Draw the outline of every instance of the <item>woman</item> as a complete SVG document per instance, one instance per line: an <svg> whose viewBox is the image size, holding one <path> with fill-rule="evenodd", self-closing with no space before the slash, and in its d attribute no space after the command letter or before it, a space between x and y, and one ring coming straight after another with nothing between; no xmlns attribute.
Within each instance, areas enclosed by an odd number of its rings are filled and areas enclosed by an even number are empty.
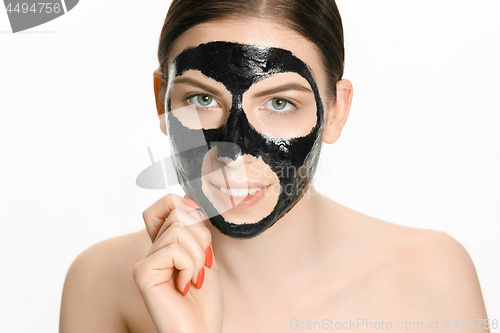
<svg viewBox="0 0 500 333"><path fill-rule="evenodd" d="M342 77L344 57L341 20L334 0L216 1L173 1L162 31L158 53L160 66L154 73L154 85L161 130L171 139L174 152L173 161L177 177L187 194L185 198L167 194L143 212L146 229L136 233L104 241L84 251L72 264L65 283L61 314L61 331L168 332L281 332L309 329L373 330L401 328L435 332L449 329L455 320L474 324L465 330L484 331L474 320L487 318L475 269L465 249L451 237L441 232L403 227L373 218L347 208L316 192L311 184L322 143L332 144L337 140L348 117L352 96L352 84Z"/></svg>

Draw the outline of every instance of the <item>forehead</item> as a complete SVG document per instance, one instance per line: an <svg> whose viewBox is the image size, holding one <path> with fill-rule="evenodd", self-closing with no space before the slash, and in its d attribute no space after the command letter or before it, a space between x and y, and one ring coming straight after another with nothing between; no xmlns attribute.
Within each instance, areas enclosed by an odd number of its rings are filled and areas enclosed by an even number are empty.
<svg viewBox="0 0 500 333"><path fill-rule="evenodd" d="M181 35L174 43L170 57L170 62L185 50L189 48L193 48L206 43L217 41L223 41L249 45L263 46L277 48L290 51L295 57L299 59L308 66L312 76L319 86L323 86L325 81L324 73L319 53L316 49L315 45L302 36L297 33L274 22L264 19L247 19L238 21L232 20L213 21L199 24L191 28Z"/></svg>
<svg viewBox="0 0 500 333"><path fill-rule="evenodd" d="M279 73L293 72L301 76L307 80L311 86L317 87L306 64L294 56L290 51L278 48L274 48L262 46L246 45L229 42L222 42L218 41L200 45L194 48L186 50L176 57L170 73L176 76L181 75L188 70L199 70L204 75L222 83L233 93L242 93L248 89L256 82Z"/></svg>

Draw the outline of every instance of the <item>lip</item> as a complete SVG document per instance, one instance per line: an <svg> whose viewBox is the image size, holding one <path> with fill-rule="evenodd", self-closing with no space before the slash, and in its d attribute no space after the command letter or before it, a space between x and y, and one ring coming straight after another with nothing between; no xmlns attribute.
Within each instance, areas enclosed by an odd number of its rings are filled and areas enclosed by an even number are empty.
<svg viewBox="0 0 500 333"><path fill-rule="evenodd" d="M269 183L263 183L259 181L251 180L237 180L239 181L233 180L229 180L228 183L224 182L212 181L210 181L211 184L217 187L227 187L235 189L250 188L262 188L266 187L270 185Z"/></svg>
<svg viewBox="0 0 500 333"><path fill-rule="evenodd" d="M235 189L248 188L263 188L254 194L250 194L245 197L232 197L225 193L221 192L220 187L227 187L226 185L222 186L218 186L217 184L211 183L210 184L215 194L219 201L223 203L227 210L246 210L255 207L265 196L267 192L271 185L269 183L268 185L257 182L244 182L246 183L239 182L241 183L236 183L237 185L230 187Z"/></svg>

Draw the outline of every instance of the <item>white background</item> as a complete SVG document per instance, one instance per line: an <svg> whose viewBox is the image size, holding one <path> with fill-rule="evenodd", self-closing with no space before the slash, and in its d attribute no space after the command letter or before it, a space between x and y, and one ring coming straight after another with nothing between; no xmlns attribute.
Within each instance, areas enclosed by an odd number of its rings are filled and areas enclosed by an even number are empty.
<svg viewBox="0 0 500 333"><path fill-rule="evenodd" d="M5 332L57 332L60 302L65 275L70 264L79 253L98 241L143 229L142 211L164 194L166 190L143 190L134 185L138 170L150 164L148 154L130 153L129 137L137 126L155 116L152 72L158 65L156 55L158 38L169 3L165 1L108 1L82 0L71 12L55 20L24 32L11 34L6 11L0 8L0 280L0 331ZM463 244L473 259L478 273L489 317L500 319L500 186L499 92L500 88L499 2L482 0L337 0L344 23L346 43L346 77L354 83L354 99L350 116L340 140L324 149L316 181L320 189L338 202L369 215L401 225L445 231Z"/></svg>

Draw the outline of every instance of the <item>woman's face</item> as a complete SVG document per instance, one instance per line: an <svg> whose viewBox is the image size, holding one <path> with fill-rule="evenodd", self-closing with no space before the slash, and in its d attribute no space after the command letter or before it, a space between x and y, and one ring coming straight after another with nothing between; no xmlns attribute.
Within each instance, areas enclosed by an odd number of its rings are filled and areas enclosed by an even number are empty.
<svg viewBox="0 0 500 333"><path fill-rule="evenodd" d="M240 238L253 237L266 229L284 215L303 195L307 189L317 162L324 119L323 103L326 99L326 80L319 55L313 44L300 35L267 20L252 19L243 21L227 20L200 24L190 29L177 39L172 49L166 100L166 108L169 118L169 134L178 153L177 173L192 183L192 193L207 211L207 204L213 210L212 216L222 216L222 222L210 219L223 233Z"/></svg>

